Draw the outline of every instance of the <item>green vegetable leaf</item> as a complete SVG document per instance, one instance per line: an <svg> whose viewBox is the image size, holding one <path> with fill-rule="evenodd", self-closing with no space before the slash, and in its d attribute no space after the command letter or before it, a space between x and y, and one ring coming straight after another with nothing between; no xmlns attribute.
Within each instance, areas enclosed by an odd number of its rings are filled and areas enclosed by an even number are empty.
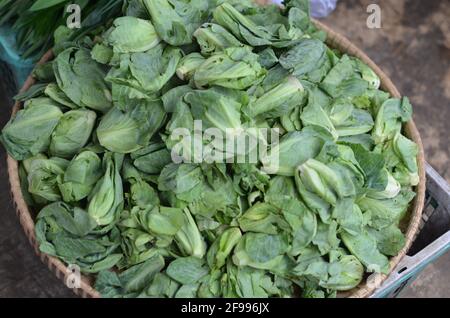
<svg viewBox="0 0 450 318"><path fill-rule="evenodd" d="M208 274L208 269L204 265L203 261L195 257L185 257L183 258L179 258L175 260L170 263L167 269L167 275L173 279L184 285L188 285L193 284L197 282L204 276Z"/></svg>

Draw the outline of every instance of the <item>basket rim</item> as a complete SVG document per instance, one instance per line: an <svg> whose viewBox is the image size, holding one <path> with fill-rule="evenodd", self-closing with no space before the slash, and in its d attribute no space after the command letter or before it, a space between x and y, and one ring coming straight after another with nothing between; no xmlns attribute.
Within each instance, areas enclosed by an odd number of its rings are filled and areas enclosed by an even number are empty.
<svg viewBox="0 0 450 318"><path fill-rule="evenodd" d="M405 124L403 128L406 135L414 141L418 147L418 153L417 158L419 177L419 183L415 188L416 195L409 208L410 213L409 218L409 223L405 233L406 240L405 245L399 253L390 259L390 267L388 275L380 274L375 275L371 284L362 284L349 292L348 297L356 297L361 298L370 296L386 279L392 272L406 254L412 244L418 233L422 215L425 200L426 182L426 178L425 155L422 140L419 132L412 118L410 121ZM399 91L392 81L372 59L365 53L348 39L321 22L317 20L313 19L313 23L320 29L327 33L327 44L336 49L344 53L357 57L367 64L379 77L381 82L381 89L389 93L396 98L402 97Z"/></svg>
<svg viewBox="0 0 450 318"><path fill-rule="evenodd" d="M35 252L40 258L58 278L64 281L67 276L71 273L63 262L57 258L40 252L35 235L35 224L29 209L25 201L21 191L20 182L18 171L18 162L8 154L7 161L9 181L11 188L12 197L20 223L30 243L34 248ZM406 239L405 245L401 251L395 256L390 259L390 265L389 274L397 266L401 259L405 256L416 236L418 231L425 199L426 178L424 152L423 146L420 135L413 120L404 125L404 130L407 136L413 140L418 146L419 150L417 159L418 163L420 181L415 190L416 196L410 206L410 214L409 223L405 233ZM323 23L313 19L313 23L320 29L327 33L327 44L343 53L360 58L364 62L380 77L382 89L390 93L393 97L400 98L401 96L398 90L387 75L361 50L357 47L344 36L334 31ZM348 292L338 293L339 297L352 297L361 298L370 296L382 283L389 276L384 274L372 274L370 284L363 282L357 287ZM80 288L71 290L76 294L85 298L97 298L101 297L98 291L93 288L92 280L89 276L82 275ZM19 92L25 92L35 83L35 79L30 75ZM39 60L38 65L47 62L53 58L53 52L50 50ZM12 110L12 117L20 108L22 103L16 102Z"/></svg>

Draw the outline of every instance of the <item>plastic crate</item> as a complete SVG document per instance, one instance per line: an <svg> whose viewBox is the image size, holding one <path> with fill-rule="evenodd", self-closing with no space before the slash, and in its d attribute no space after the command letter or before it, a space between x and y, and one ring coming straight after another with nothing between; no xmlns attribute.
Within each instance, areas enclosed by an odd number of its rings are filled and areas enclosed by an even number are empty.
<svg viewBox="0 0 450 318"><path fill-rule="evenodd" d="M431 166L427 164L427 187L426 200L421 224L419 233L411 248L407 254L379 289L372 294L371 298L390 298L398 296L403 289L414 281L417 276L422 272L425 267L434 261L450 249L450 186Z"/></svg>

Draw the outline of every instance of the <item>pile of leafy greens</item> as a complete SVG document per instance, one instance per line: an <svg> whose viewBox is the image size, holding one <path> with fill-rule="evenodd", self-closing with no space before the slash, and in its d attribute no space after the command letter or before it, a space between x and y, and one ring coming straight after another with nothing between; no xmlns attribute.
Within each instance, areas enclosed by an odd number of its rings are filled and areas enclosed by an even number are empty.
<svg viewBox="0 0 450 318"><path fill-rule="evenodd" d="M380 80L372 70L358 59L335 51L325 44L325 34L312 25L307 0L286 0L282 9L274 5L263 7L241 0L131 0L124 7L123 16L116 18L104 31L72 43L62 34L58 35L54 60L37 68L34 73L39 83L18 98L26 103L2 130L1 140L10 155L20 162L21 185L27 203L37 211L36 236L42 252L79 266L82 272L96 275L95 288L105 297L287 297L297 295L305 297L330 297L359 285L370 272L389 273L389 256L397 255L406 241L399 227L415 194L412 188L418 184L417 145L402 134L402 125L411 119L412 109L407 98L396 99L379 89ZM194 132L194 120L202 120L204 125L222 130L250 127L279 128L279 143L272 145L266 160L254 164L225 162L174 163L171 154L175 144L169 136L179 127Z"/></svg>

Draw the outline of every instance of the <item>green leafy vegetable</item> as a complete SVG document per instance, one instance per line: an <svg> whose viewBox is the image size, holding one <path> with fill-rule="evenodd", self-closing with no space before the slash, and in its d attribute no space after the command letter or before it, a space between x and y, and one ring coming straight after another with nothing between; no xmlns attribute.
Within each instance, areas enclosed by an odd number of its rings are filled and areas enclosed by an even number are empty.
<svg viewBox="0 0 450 318"><path fill-rule="evenodd" d="M193 284L197 282L204 276L208 274L208 270L204 266L202 260L194 257L185 257L183 258L179 258L170 263L167 269L167 275L182 284L185 285Z"/></svg>
<svg viewBox="0 0 450 318"><path fill-rule="evenodd" d="M196 86L199 88L209 85L215 85L229 88L240 89L244 89L249 87L263 78L264 74L264 70L258 62L258 56L246 48L232 47L213 55L198 67L194 74L193 78Z"/></svg>
<svg viewBox="0 0 450 318"><path fill-rule="evenodd" d="M96 153L89 151L82 152L72 159L64 173L58 181L58 186L61 193L62 197L65 202L76 202L81 200L88 196L94 187L99 178L102 176L101 161Z"/></svg>
<svg viewBox="0 0 450 318"><path fill-rule="evenodd" d="M117 220L122 209L123 203L123 191L122 180L120 175L120 171L124 155L108 153L104 158L105 174L97 183L93 191L89 200L88 213L99 225L107 225Z"/></svg>
<svg viewBox="0 0 450 318"><path fill-rule="evenodd" d="M368 272L375 272L388 273L389 269L389 263L388 258L379 251L377 245L376 240L365 231L360 234L355 236L345 233L344 232L341 236L344 243L351 253L355 255L359 260L366 267Z"/></svg>
<svg viewBox="0 0 450 318"><path fill-rule="evenodd" d="M161 103L158 101L151 101L143 100L132 104L127 104L128 110L122 110L115 106L102 118L97 128L97 136L100 144L108 150L119 153L129 153L138 150L147 145L152 136L156 133L164 120L165 116Z"/></svg>
<svg viewBox="0 0 450 318"><path fill-rule="evenodd" d="M148 21L133 17L120 17L114 21L112 29L110 29L107 39L108 43L119 53L144 52L154 47L159 43L159 39L152 24Z"/></svg>
<svg viewBox="0 0 450 318"><path fill-rule="evenodd" d="M206 20L209 7L208 1L204 0L191 0L187 1L175 0L143 0L144 4L148 11L155 26L156 31L161 38L168 43L175 46L179 46L185 44L190 44L192 41L192 35L197 28Z"/></svg>
<svg viewBox="0 0 450 318"><path fill-rule="evenodd" d="M48 201L57 201L61 199L61 195L58 186L58 177L63 174L68 165L68 161L60 158L56 158L45 159L37 158L32 160L28 169L28 182L29 186L28 189L30 193L38 196Z"/></svg>
<svg viewBox="0 0 450 318"><path fill-rule="evenodd" d="M95 124L96 117L96 113L92 111L79 109L81 110L74 110L64 113L52 134L49 151L52 155L64 158L71 158L82 149L89 140Z"/></svg>
<svg viewBox="0 0 450 318"><path fill-rule="evenodd" d="M71 101L80 107L87 107L97 111L106 112L111 106L111 93L105 82L105 73L101 67L91 57L88 50L82 49L69 48L61 53L57 56L53 65L56 79L59 87L67 96Z"/></svg>
<svg viewBox="0 0 450 318"><path fill-rule="evenodd" d="M28 100L28 107L19 111L7 125L2 129L1 141L9 153L17 160L23 160L31 156L47 150L50 144L51 135L58 124L60 119L63 114L60 109L50 100L46 99Z"/></svg>
<svg viewBox="0 0 450 318"><path fill-rule="evenodd" d="M19 55L24 59L28 59L37 62L45 52L49 50L55 43L54 38L54 34L60 28L66 25L69 14L72 14L72 10L66 11L67 5L74 3L68 0L22 0L18 1L10 0L2 0L0 3L0 26L10 26ZM80 29L75 32L70 32L69 36L71 41L76 41L82 39L86 33L91 31L98 27L107 23L113 17L120 15L122 6L125 0L110 0L88 1L81 0L74 2L80 6L83 18Z"/></svg>

